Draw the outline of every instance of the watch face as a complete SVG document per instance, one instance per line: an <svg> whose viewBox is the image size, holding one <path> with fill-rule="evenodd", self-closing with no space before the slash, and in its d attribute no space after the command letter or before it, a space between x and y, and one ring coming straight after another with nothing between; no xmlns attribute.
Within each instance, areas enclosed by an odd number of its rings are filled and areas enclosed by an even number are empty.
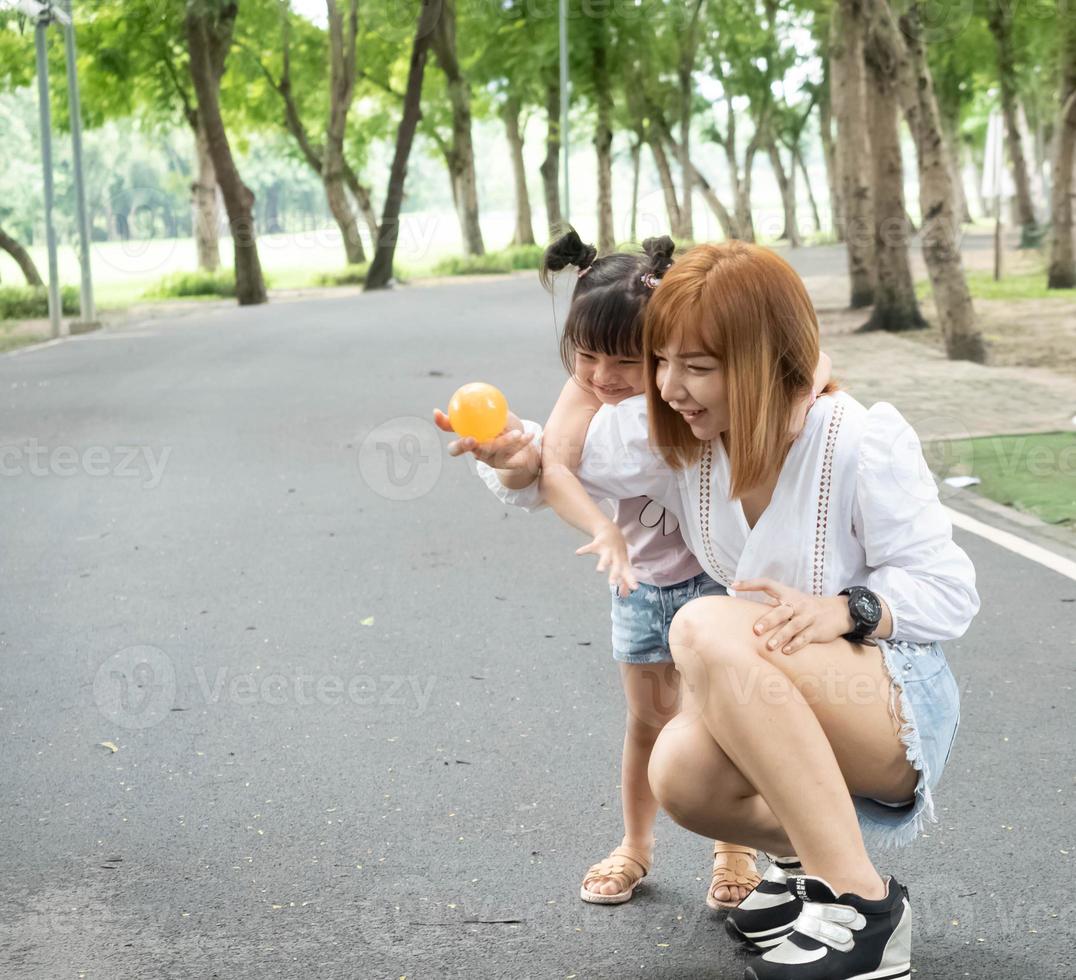
<svg viewBox="0 0 1076 980"><path fill-rule="evenodd" d="M854 615L864 622L874 624L881 620L881 606L876 597L871 592L861 592L856 595Z"/></svg>

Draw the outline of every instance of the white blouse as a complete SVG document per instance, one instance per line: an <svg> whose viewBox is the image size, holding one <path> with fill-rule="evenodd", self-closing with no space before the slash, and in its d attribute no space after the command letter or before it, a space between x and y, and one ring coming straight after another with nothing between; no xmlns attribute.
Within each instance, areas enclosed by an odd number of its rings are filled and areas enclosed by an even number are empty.
<svg viewBox="0 0 1076 980"><path fill-rule="evenodd" d="M650 497L677 514L685 540L706 571L720 583L767 577L811 595L834 595L852 585L864 585L886 600L894 621L890 638L925 643L963 636L979 607L974 568L966 553L952 540L952 530L914 430L893 406L882 401L868 410L844 391L817 399L786 458L770 502L751 529L739 501L729 498L730 466L721 439L713 440L698 464L675 471L649 445L645 395L600 408L589 427L577 477L596 498ZM487 472L487 484L507 503L534 506L536 490L507 491ZM742 597L764 601L762 594L744 593Z"/></svg>

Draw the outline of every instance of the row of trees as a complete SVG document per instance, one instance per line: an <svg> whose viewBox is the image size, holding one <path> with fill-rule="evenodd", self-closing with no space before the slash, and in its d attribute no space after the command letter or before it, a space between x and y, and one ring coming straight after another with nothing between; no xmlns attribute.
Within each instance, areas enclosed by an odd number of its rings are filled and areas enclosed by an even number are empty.
<svg viewBox="0 0 1076 980"><path fill-rule="evenodd" d="M972 0L956 8L908 0L572 0L569 9L573 117L582 121L595 153L599 248L615 248L612 169L614 136L629 145L635 176L630 207L634 231L642 153L648 153L660 178L670 229L682 242L694 239L698 202L710 209L726 236L754 240L756 229L751 197L753 165L760 153L768 159L781 192L786 240L799 244L798 199L801 176L817 229L824 224L804 159L816 139L825 160L832 228L848 245L852 307L873 306L869 328L908 329L923 325L911 278L901 131L910 133L919 184L922 246L950 356L977 359L984 357L959 253L959 228L971 216L961 176L967 151L981 155L983 108L995 100L1003 112L1018 224L1027 244L1051 226L1050 286L1076 286L1072 206L1076 127L1076 0ZM367 261L360 227L374 247L366 288L390 283L409 157L417 134L431 141L444 161L466 251L482 255L472 118L495 118L503 125L516 201L515 243L535 241L522 142L527 118L543 120L545 151L540 172L549 235L561 226L557 0L431 0L359 6L358 0L325 0L321 24L299 14L287 0L103 0L76 7L87 122L130 115L189 127L197 161L193 190L200 264L217 265L218 199L223 201L232 235L240 303L264 301L250 193L236 166L232 143L237 134L275 126L288 135L296 155L319 177L350 263ZM394 147L377 212L367 167L370 148L381 141ZM1032 159L1051 158L1049 213L1036 213ZM0 32L0 55L12 51L18 40ZM29 81L24 72L8 67L7 85Z"/></svg>

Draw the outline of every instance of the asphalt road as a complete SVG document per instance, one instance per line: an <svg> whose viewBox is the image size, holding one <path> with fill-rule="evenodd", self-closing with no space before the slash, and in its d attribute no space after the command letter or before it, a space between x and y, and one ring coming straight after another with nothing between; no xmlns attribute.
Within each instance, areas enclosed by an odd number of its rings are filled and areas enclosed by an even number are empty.
<svg viewBox="0 0 1076 980"><path fill-rule="evenodd" d="M608 595L590 560L572 555L580 537L547 515L507 513L461 462L444 456L427 417L462 382L485 379L503 388L520 414L544 418L561 384L550 301L528 276L203 313L0 357L0 976L7 978L372 978L740 978L744 960L703 902L710 868L707 843L660 817L656 867L634 901L618 909L583 905L576 896L583 871L619 841L618 763L624 711L608 643ZM970 535L957 534L977 565L984 610L966 637L946 650L963 690L963 725L937 799L941 822L911 848L876 857L909 885L916 910L914 961L918 980L1068 978L1076 974L1073 684L1076 583Z"/></svg>

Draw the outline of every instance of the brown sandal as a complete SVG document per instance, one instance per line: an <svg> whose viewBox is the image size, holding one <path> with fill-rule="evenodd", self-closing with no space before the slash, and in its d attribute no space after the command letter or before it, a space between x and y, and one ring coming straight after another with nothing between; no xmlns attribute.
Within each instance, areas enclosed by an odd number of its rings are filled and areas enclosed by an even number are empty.
<svg viewBox="0 0 1076 980"><path fill-rule="evenodd" d="M641 851L623 845L614 849L606 859L590 867L581 885L580 898L585 902L597 904L621 904L631 899L636 887L649 871L650 858ZM604 894L590 890L588 886L591 882L605 878L620 878L621 890L614 894Z"/></svg>
<svg viewBox="0 0 1076 980"><path fill-rule="evenodd" d="M714 861L711 881L706 901L711 909L736 909L746 897L738 901L728 902L717 899L716 890L720 887L740 886L748 889L748 896L762 880L754 865L757 854L756 849L714 841Z"/></svg>

